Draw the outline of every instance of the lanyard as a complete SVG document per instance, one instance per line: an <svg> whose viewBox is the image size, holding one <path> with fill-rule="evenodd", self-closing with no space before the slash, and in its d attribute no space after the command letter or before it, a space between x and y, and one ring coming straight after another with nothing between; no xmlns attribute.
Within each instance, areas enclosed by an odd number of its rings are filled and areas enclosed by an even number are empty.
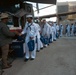
<svg viewBox="0 0 76 75"><path fill-rule="evenodd" d="M26 31L29 27L30 29L31 32L31 27L32 23L31 22L30 26L28 22L28 28L27 26Z"/></svg>

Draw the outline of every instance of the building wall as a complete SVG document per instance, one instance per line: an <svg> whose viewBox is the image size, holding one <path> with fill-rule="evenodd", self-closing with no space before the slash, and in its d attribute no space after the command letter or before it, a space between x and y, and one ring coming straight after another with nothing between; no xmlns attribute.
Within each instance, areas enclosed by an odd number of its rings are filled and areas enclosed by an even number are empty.
<svg viewBox="0 0 76 75"><path fill-rule="evenodd" d="M72 2L65 2L57 3L57 13L72 12L76 11L76 1ZM64 25L68 23L69 24L74 23L76 20L76 14L71 14L73 15L61 16L60 15L61 19L60 23L62 23Z"/></svg>
<svg viewBox="0 0 76 75"><path fill-rule="evenodd" d="M69 5L69 7L68 9L70 13L71 12L74 11L72 12L76 11L76 2L71 2L67 4ZM68 19L75 19L76 18L76 14L72 14L74 15L70 15L69 14Z"/></svg>

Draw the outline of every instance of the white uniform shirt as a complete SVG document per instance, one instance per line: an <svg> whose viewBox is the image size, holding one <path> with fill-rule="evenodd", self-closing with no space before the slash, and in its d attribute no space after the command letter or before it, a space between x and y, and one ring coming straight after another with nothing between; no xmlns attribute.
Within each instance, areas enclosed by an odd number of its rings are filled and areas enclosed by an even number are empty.
<svg viewBox="0 0 76 75"><path fill-rule="evenodd" d="M70 25L67 26L67 31L70 32Z"/></svg>
<svg viewBox="0 0 76 75"><path fill-rule="evenodd" d="M53 33L52 28L52 26L50 26L50 34L52 34Z"/></svg>
<svg viewBox="0 0 76 75"><path fill-rule="evenodd" d="M26 23L24 28L22 32L22 34L25 34L26 32L27 36L28 36L31 31L33 31L35 37L37 34L37 30L35 24L36 23L28 23L30 24Z"/></svg>
<svg viewBox="0 0 76 75"><path fill-rule="evenodd" d="M54 35L56 30L55 28L56 27L52 26L52 31Z"/></svg>
<svg viewBox="0 0 76 75"><path fill-rule="evenodd" d="M59 25L56 25L56 30L59 31Z"/></svg>
<svg viewBox="0 0 76 75"><path fill-rule="evenodd" d="M34 24L36 25L37 33L37 38L40 38L40 33L41 29L39 25L40 24Z"/></svg>
<svg viewBox="0 0 76 75"><path fill-rule="evenodd" d="M74 31L74 25L72 25L72 31Z"/></svg>
<svg viewBox="0 0 76 75"><path fill-rule="evenodd" d="M24 28L22 32L20 33L25 34L26 32L26 37L25 41L27 42L31 39L28 38L33 37L34 37L34 40L37 35L37 31L36 24L34 23L26 23Z"/></svg>
<svg viewBox="0 0 76 75"><path fill-rule="evenodd" d="M49 38L50 31L49 33L50 29L50 25L47 23L46 23L43 28L42 30L42 34L43 36L47 35Z"/></svg>

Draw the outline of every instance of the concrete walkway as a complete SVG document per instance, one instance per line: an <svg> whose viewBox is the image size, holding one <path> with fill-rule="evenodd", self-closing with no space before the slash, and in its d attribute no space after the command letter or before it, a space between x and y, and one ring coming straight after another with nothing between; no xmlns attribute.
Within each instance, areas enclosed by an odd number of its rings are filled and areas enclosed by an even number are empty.
<svg viewBox="0 0 76 75"><path fill-rule="evenodd" d="M63 37L57 40L57 41L52 43L51 45L46 48L45 48L39 52L38 51L36 59L32 61L30 59L28 62L24 62L23 59L24 58L18 58L11 64L13 65L12 68L5 70L4 69L5 73L4 71L3 75L76 75L76 37Z"/></svg>

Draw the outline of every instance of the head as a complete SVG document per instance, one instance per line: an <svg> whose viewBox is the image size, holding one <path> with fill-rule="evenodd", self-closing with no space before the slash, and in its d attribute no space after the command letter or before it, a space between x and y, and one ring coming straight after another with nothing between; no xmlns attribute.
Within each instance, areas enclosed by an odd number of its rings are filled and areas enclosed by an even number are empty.
<svg viewBox="0 0 76 75"><path fill-rule="evenodd" d="M46 24L46 19L42 19L41 23L42 21L42 24Z"/></svg>
<svg viewBox="0 0 76 75"><path fill-rule="evenodd" d="M38 20L35 20L35 23L39 23Z"/></svg>
<svg viewBox="0 0 76 75"><path fill-rule="evenodd" d="M63 25L61 24L60 24L61 26Z"/></svg>
<svg viewBox="0 0 76 75"><path fill-rule="evenodd" d="M58 25L56 22L56 27Z"/></svg>
<svg viewBox="0 0 76 75"><path fill-rule="evenodd" d="M50 23L48 24L51 26L54 24Z"/></svg>
<svg viewBox="0 0 76 75"><path fill-rule="evenodd" d="M9 15L6 13L1 13L1 17L0 17L2 22L7 23L8 21Z"/></svg>
<svg viewBox="0 0 76 75"><path fill-rule="evenodd" d="M70 24L73 25L73 23Z"/></svg>
<svg viewBox="0 0 76 75"><path fill-rule="evenodd" d="M28 23L31 23L33 19L33 16L31 15L27 15L26 18Z"/></svg>

